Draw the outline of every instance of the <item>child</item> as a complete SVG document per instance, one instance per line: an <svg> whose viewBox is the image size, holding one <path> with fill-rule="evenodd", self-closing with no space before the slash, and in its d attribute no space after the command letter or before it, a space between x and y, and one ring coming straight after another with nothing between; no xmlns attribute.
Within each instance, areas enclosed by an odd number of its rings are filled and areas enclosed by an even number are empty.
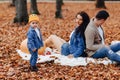
<svg viewBox="0 0 120 80"><path fill-rule="evenodd" d="M31 14L29 17L29 22L30 26L27 34L27 40L28 38L27 45L28 49L31 55L30 62L30 70L32 71L36 71L34 72L38 71L38 69L36 65L37 60L38 56L38 49L42 47L43 47L43 42L41 33L39 27L39 17L35 14Z"/></svg>

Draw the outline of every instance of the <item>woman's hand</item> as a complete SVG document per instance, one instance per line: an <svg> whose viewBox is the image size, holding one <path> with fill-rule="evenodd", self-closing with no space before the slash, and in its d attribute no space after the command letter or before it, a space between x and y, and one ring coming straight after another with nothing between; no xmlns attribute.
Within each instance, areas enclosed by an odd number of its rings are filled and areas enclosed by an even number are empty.
<svg viewBox="0 0 120 80"><path fill-rule="evenodd" d="M67 58L73 58L75 57L71 54L67 56L69 57Z"/></svg>

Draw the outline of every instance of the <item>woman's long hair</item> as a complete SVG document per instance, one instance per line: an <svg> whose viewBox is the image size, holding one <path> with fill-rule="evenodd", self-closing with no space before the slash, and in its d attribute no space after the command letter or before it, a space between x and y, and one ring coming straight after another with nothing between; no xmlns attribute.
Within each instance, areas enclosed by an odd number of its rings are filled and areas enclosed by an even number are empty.
<svg viewBox="0 0 120 80"><path fill-rule="evenodd" d="M77 27L75 31L75 34L79 34L83 37L84 41L85 44L85 37L84 33L88 24L90 21L90 19L87 13L83 11L80 12L78 12L76 16L76 18L78 14L79 15L82 17L82 22L83 20L82 24Z"/></svg>

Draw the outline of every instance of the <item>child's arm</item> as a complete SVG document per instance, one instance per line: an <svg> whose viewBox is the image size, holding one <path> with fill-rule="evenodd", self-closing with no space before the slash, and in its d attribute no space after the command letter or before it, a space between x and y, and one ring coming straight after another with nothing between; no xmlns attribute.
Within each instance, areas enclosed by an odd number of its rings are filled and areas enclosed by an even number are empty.
<svg viewBox="0 0 120 80"><path fill-rule="evenodd" d="M32 50L33 52L37 50L37 49L34 44L34 34L31 32L30 31L27 35L28 39L28 48Z"/></svg>

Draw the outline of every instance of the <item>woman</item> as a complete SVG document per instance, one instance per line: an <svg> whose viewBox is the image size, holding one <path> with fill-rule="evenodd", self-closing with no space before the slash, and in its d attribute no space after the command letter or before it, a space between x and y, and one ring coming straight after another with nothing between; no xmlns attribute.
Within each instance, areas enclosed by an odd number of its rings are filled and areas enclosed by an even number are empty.
<svg viewBox="0 0 120 80"><path fill-rule="evenodd" d="M76 57L83 56L85 48L86 48L85 41L85 39L84 32L90 20L89 17L86 12L82 11L80 12L78 12L76 16L76 20L75 20L77 24L75 28L72 32L70 36L70 38L69 42L67 42L59 37L55 36L57 35L52 35L45 41L45 45L48 46L49 46L50 43L52 43L55 48L59 50L57 51L61 51L61 54L69 57L70 58Z"/></svg>

